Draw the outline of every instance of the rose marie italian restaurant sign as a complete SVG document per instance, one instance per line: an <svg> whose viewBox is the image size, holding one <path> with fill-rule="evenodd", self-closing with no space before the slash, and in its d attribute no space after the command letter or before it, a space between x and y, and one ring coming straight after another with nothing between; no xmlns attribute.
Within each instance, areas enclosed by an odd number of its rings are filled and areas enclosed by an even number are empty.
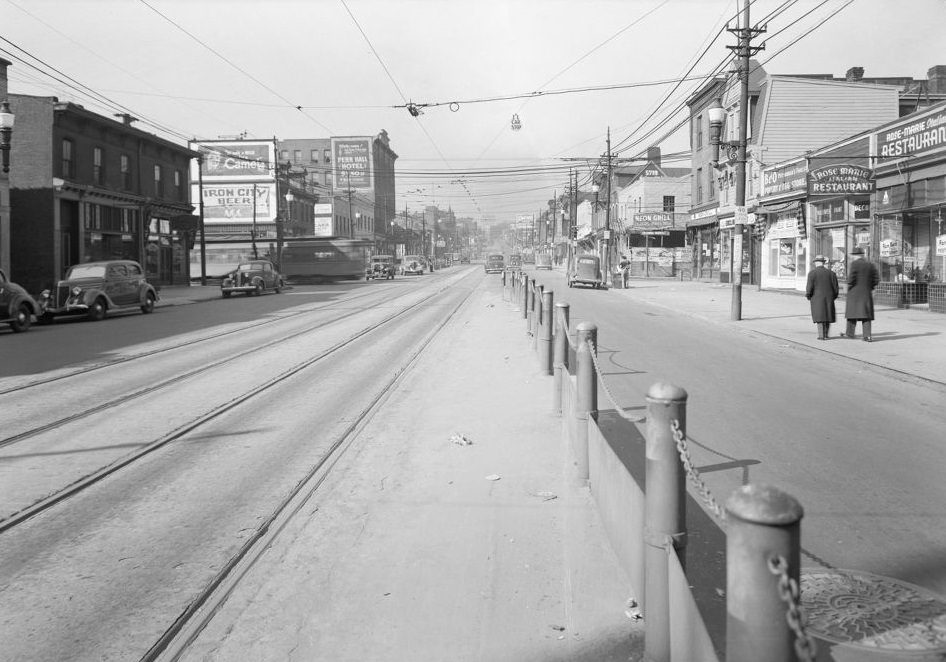
<svg viewBox="0 0 946 662"><path fill-rule="evenodd" d="M871 170L861 166L846 164L833 164L808 171L807 179L807 191L809 196L835 196L871 194L875 192L876 184Z"/></svg>

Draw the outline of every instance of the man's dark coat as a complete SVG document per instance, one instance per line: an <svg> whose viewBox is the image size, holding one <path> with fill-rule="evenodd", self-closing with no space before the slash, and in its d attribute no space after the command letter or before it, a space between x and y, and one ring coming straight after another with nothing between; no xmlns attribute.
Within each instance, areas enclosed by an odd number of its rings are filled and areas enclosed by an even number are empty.
<svg viewBox="0 0 946 662"><path fill-rule="evenodd" d="M846 299L845 317L849 320L874 320L874 306L872 292L879 282L879 276L876 266L864 259L855 259L849 267L848 284Z"/></svg>
<svg viewBox="0 0 946 662"><path fill-rule="evenodd" d="M835 299L839 296L839 284L836 274L822 265L814 268L808 274L806 290L806 296L810 303L812 321L816 323L832 323L836 321Z"/></svg>

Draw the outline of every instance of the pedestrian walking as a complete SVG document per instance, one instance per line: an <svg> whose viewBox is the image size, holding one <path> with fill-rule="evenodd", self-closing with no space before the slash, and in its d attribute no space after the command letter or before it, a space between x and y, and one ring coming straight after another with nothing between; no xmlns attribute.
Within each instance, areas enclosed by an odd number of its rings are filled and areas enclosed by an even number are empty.
<svg viewBox="0 0 946 662"><path fill-rule="evenodd" d="M839 294L839 284L836 274L825 266L827 259L822 255L818 255L813 259L814 267L808 274L806 289L806 297L809 301L812 320L816 325L818 330L817 340L828 340L830 324L836 321L835 301Z"/></svg>
<svg viewBox="0 0 946 662"><path fill-rule="evenodd" d="M845 314L846 320L846 337L851 339L855 338L856 324L859 320L862 324L863 340L872 343L871 328L874 317L874 305L872 293L879 282L879 275L876 267L864 258L864 250L857 246L850 252L853 260L849 267L848 272Z"/></svg>
<svg viewBox="0 0 946 662"><path fill-rule="evenodd" d="M619 268L621 273L623 289L627 289L628 285L631 263L627 255L622 255L622 258L619 264Z"/></svg>

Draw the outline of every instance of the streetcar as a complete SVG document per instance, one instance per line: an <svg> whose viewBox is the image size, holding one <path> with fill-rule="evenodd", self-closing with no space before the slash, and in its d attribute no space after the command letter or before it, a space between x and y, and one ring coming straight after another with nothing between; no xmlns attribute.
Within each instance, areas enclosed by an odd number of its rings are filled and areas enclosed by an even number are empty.
<svg viewBox="0 0 946 662"><path fill-rule="evenodd" d="M286 279L298 282L312 281L317 282L348 280L364 280L366 276L366 266L371 245L369 241L336 237L312 237L308 238L295 237L286 239L281 252L281 272Z"/></svg>

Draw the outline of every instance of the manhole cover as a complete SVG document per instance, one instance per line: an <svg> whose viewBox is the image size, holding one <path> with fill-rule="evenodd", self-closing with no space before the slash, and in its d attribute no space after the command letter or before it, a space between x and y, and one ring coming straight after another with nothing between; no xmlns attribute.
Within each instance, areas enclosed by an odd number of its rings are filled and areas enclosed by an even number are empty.
<svg viewBox="0 0 946 662"><path fill-rule="evenodd" d="M808 633L824 640L888 651L946 651L946 602L939 596L920 587L893 579L858 571L802 569L801 578L802 603L808 619Z"/></svg>

